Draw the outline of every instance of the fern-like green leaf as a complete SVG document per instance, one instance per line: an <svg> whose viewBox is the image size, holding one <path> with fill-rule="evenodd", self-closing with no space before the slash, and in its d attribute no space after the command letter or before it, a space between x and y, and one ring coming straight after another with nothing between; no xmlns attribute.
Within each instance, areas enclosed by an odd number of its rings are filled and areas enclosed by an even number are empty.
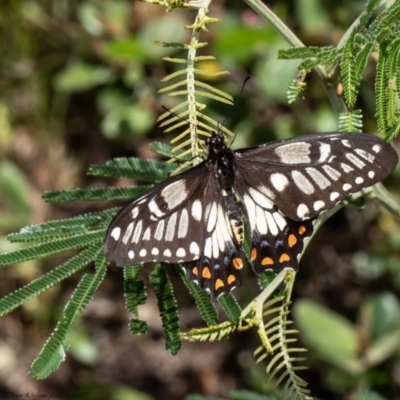
<svg viewBox="0 0 400 400"><path fill-rule="evenodd" d="M93 274L85 274L81 279L76 289L72 295L70 300L64 310L62 319L60 320L51 336L44 346L36 360L33 362L30 373L31 376L36 379L43 379L56 369L65 358L65 352L68 347L66 336L69 328L79 313L81 313L93 296L98 287L104 278L108 261L103 258L101 250L96 257L96 272Z"/></svg>
<svg viewBox="0 0 400 400"><path fill-rule="evenodd" d="M135 266L128 266L123 269L125 285L124 296L125 294L125 301L126 307L129 312L133 313L135 317L138 317L138 306L144 304L147 298L146 288L144 282L138 280L139 275L143 268L143 265L137 265ZM129 324L130 329L133 334L144 333L147 329L148 326L147 323L136 318L131 318Z"/></svg>
<svg viewBox="0 0 400 400"><path fill-rule="evenodd" d="M366 5L366 11L370 16L373 13L380 4L381 2L381 0L368 0L367 4Z"/></svg>
<svg viewBox="0 0 400 400"><path fill-rule="evenodd" d="M365 69L367 65L369 55L373 51L375 44L374 42L369 42L363 47L361 49L355 56L354 59L354 64L355 74L357 78L358 81L360 81L362 76L362 74Z"/></svg>
<svg viewBox="0 0 400 400"><path fill-rule="evenodd" d="M102 243L104 238L105 231L103 230L81 234L71 237L65 239L55 240L47 243L39 244L26 248L13 251L6 253L0 254L0 266L14 264L33 259L45 257L57 253L69 250L80 248L97 243Z"/></svg>
<svg viewBox="0 0 400 400"><path fill-rule="evenodd" d="M203 320L209 326L215 325L217 321L218 314L213 304L210 300L209 295L204 290L200 289L198 285L188 280L185 273L184 268L177 266L178 273L179 273L182 280L188 289L190 293L194 298Z"/></svg>
<svg viewBox="0 0 400 400"><path fill-rule="evenodd" d="M218 300L222 307L229 320L234 322L238 322L240 318L242 310L241 309L237 301L231 293L225 293L218 298Z"/></svg>
<svg viewBox="0 0 400 400"><path fill-rule="evenodd" d="M30 242L34 241L38 242L45 241L56 238L61 239L61 238L73 236L87 232L106 228L119 209L118 207L94 213L89 213L66 219L55 220L36 225L32 225L22 228L19 232L8 235L7 238L10 242Z"/></svg>
<svg viewBox="0 0 400 400"><path fill-rule="evenodd" d="M346 103L349 108L353 107L356 101L358 92L357 90L358 82L354 62L353 56L354 44L353 42L354 36L350 36L343 48L342 59L340 66L340 74L343 87L343 92Z"/></svg>
<svg viewBox="0 0 400 400"><path fill-rule="evenodd" d="M291 104L300 101L304 99L304 93L307 85L304 81L306 77L307 74L305 70L300 70L296 78L291 81L289 85L287 93L288 103Z"/></svg>
<svg viewBox="0 0 400 400"><path fill-rule="evenodd" d="M341 132L362 132L362 125L363 127L362 118L362 112L360 109L356 109L356 110L339 113L339 123L338 130Z"/></svg>
<svg viewBox="0 0 400 400"><path fill-rule="evenodd" d="M158 264L150 275L150 281L153 287L157 300L158 307L159 309L166 338L166 349L174 356L179 350L181 346L181 341L179 335L179 317L178 310L172 287L164 268L159 265Z"/></svg>
<svg viewBox="0 0 400 400"><path fill-rule="evenodd" d="M136 179L149 182L160 182L168 178L171 173L179 166L175 164L168 164L164 162L152 159L141 159L131 157L133 158L118 158L107 162L103 165L93 165L89 167L89 175L102 176Z"/></svg>
<svg viewBox="0 0 400 400"><path fill-rule="evenodd" d="M386 74L388 81L388 88L387 93L388 97L387 106L388 111L387 116L387 124L389 128L397 127L397 124L399 124L400 117L399 102L399 98L400 92L397 91L396 81L399 69L400 51L400 39L395 39L388 47L387 52L388 56ZM394 138L392 137L387 137L388 141Z"/></svg>
<svg viewBox="0 0 400 400"><path fill-rule="evenodd" d="M387 56L387 48L389 44L388 41L380 44L379 48L378 55L377 71L375 81L376 105L376 116L377 120L378 128L383 138L386 138L388 135L388 129L387 125L388 111L387 102L388 82L386 74L388 57Z"/></svg>
<svg viewBox="0 0 400 400"><path fill-rule="evenodd" d="M78 271L91 262L94 261L96 254L101 250L98 245L94 245L83 251L78 255L72 258L63 264L23 287L4 297L0 301L0 316L6 314L32 298L38 295L52 286Z"/></svg>
<svg viewBox="0 0 400 400"><path fill-rule="evenodd" d="M43 199L48 202L59 202L82 201L98 201L121 200L132 199L138 196L147 190L151 188L151 186L137 186L133 187L111 187L95 189L80 189L56 191L45 192L42 196Z"/></svg>
<svg viewBox="0 0 400 400"><path fill-rule="evenodd" d="M131 318L129 321L129 329L132 334L133 335L137 335L146 333L148 330L149 325L144 321L142 320Z"/></svg>

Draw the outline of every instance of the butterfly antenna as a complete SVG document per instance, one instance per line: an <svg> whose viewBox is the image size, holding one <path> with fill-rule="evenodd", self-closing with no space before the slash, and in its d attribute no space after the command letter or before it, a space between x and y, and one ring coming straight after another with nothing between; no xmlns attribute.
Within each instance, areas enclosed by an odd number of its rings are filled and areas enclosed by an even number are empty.
<svg viewBox="0 0 400 400"><path fill-rule="evenodd" d="M247 76L244 80L242 85L238 96L235 100L232 107L221 125L221 127L223 127L228 119L232 114L236 107L239 99L240 99L243 92L245 86L250 79L250 76ZM236 131L232 140L229 145L230 147L235 140L237 135L237 132ZM219 132L221 131L221 128L220 127Z"/></svg>

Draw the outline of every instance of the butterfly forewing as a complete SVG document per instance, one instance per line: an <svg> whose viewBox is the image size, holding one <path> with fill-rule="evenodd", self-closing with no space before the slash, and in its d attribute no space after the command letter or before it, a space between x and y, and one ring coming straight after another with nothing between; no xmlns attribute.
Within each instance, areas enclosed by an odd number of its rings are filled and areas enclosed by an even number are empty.
<svg viewBox="0 0 400 400"><path fill-rule="evenodd" d="M349 195L380 181L387 177L394 168L398 160L397 154L393 148L381 139L367 134L352 134L333 133L329 134L311 135L267 144L256 148L239 150L235 153L237 157L237 175L243 179L243 186L255 188L266 195L276 206L282 214L294 220L303 220L310 219L331 208Z"/></svg>
<svg viewBox="0 0 400 400"><path fill-rule="evenodd" d="M210 178L206 172L204 163L176 177L168 180L156 186L143 194L120 211L108 228L105 245L105 256L109 259L115 261L118 266L124 266L132 264L153 261L175 262L197 260L200 256L204 245L203 194Z"/></svg>

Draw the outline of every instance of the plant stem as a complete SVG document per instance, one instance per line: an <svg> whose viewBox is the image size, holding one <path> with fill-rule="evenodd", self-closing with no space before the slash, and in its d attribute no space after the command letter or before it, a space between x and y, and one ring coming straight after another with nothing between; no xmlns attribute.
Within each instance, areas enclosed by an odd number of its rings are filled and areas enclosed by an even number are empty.
<svg viewBox="0 0 400 400"><path fill-rule="evenodd" d="M300 40L283 22L280 18L260 0L243 0L248 4L261 16L271 23L274 27L286 41L294 47L304 47L304 44ZM333 108L337 114L346 111L346 106L342 97L338 95L334 86L333 85L325 68L321 66L315 67L315 69L320 78Z"/></svg>

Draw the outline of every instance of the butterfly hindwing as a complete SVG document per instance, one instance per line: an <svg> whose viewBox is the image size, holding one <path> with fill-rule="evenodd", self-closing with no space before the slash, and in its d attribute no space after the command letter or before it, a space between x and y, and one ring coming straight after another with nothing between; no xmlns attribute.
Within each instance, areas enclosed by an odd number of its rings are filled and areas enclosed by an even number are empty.
<svg viewBox="0 0 400 400"><path fill-rule="evenodd" d="M298 270L298 257L303 249L304 239L312 234L313 228L313 220L301 221L295 221L283 215L278 209L272 200L264 193L255 188L244 184L242 178L236 180L235 188L242 200L244 211L249 228L251 243L250 257L253 269L255 273L259 274L267 270L272 270L279 273L283 268L288 267Z"/></svg>

